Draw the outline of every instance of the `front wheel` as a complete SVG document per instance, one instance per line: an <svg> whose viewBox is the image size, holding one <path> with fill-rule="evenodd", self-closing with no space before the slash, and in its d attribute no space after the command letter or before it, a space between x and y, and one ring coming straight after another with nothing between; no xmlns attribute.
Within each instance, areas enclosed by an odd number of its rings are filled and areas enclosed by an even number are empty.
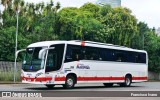
<svg viewBox="0 0 160 100"><path fill-rule="evenodd" d="M47 85L46 84L47 88L51 89L56 85Z"/></svg>
<svg viewBox="0 0 160 100"><path fill-rule="evenodd" d="M75 78L74 77L70 75L71 76L67 76L65 83L63 86L64 88L69 89L74 88L75 82Z"/></svg>
<svg viewBox="0 0 160 100"><path fill-rule="evenodd" d="M132 81L131 77L130 76L126 76L125 81L125 82L120 84L120 86L125 87L129 87L131 85Z"/></svg>

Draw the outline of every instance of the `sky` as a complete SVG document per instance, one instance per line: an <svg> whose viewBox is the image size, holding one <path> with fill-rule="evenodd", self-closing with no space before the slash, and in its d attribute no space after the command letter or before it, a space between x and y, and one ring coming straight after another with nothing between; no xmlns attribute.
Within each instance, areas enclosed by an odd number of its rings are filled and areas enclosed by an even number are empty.
<svg viewBox="0 0 160 100"><path fill-rule="evenodd" d="M124 7L126 7L132 10L132 15L133 15L139 20L137 21L141 21L147 23L150 28L156 27L154 28L156 28L160 27L160 0L120 0L122 1L121 5ZM91 2L95 3L97 1L95 0L52 0L55 2L59 1L61 5L61 7L79 7L83 5L84 3ZM42 1L47 2L51 1L49 0L23 0L27 2L32 2L37 3ZM2 9L1 5L0 8L1 9Z"/></svg>

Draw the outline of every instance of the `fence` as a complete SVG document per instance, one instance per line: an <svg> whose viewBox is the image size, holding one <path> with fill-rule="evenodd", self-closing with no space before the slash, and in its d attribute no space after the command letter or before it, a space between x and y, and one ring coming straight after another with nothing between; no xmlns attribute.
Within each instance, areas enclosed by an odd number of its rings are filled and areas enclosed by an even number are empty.
<svg viewBox="0 0 160 100"><path fill-rule="evenodd" d="M160 80L160 73L150 72L149 70L148 75L149 79L152 80Z"/></svg>
<svg viewBox="0 0 160 100"><path fill-rule="evenodd" d="M0 61L0 70L4 72L6 72L13 71L14 67L14 62L12 62ZM21 70L21 67L22 63L17 62L17 70Z"/></svg>
<svg viewBox="0 0 160 100"><path fill-rule="evenodd" d="M11 81L13 81L14 77L15 74L16 78L16 81L21 81L21 74L20 76L21 72L21 63L17 63L17 71L14 75L14 62L12 62L0 61L0 82Z"/></svg>

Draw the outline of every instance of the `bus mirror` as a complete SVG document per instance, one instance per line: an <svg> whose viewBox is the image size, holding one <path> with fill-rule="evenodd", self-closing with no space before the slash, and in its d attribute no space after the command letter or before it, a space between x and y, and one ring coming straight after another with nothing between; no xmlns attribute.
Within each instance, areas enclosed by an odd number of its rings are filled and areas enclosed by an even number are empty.
<svg viewBox="0 0 160 100"><path fill-rule="evenodd" d="M23 49L16 51L16 60L17 58L19 53L25 51L26 51L26 49Z"/></svg>
<svg viewBox="0 0 160 100"><path fill-rule="evenodd" d="M50 47L52 48L45 48L41 50L40 49L39 55L39 59L44 59L45 52L48 50L55 49L55 47Z"/></svg>

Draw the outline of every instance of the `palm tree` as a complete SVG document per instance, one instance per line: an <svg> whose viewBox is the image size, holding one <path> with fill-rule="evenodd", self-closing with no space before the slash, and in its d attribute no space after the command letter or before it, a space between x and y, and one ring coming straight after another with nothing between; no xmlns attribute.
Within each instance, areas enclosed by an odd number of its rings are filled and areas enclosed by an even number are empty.
<svg viewBox="0 0 160 100"><path fill-rule="evenodd" d="M23 0L21 1L20 2L20 14L21 16L25 16L26 9L24 0Z"/></svg>
<svg viewBox="0 0 160 100"><path fill-rule="evenodd" d="M41 11L41 13L44 8L45 7L44 2L42 2L40 3Z"/></svg>
<svg viewBox="0 0 160 100"><path fill-rule="evenodd" d="M7 3L8 7L12 5L12 0L7 0Z"/></svg>
<svg viewBox="0 0 160 100"><path fill-rule="evenodd" d="M4 7L4 9L7 9L9 3L10 5L12 2L12 0L2 0L1 3Z"/></svg>
<svg viewBox="0 0 160 100"><path fill-rule="evenodd" d="M57 2L56 7L57 10L60 9L60 2Z"/></svg>
<svg viewBox="0 0 160 100"><path fill-rule="evenodd" d="M54 5L53 0L50 0L50 4L52 8Z"/></svg>
<svg viewBox="0 0 160 100"><path fill-rule="evenodd" d="M14 11L18 12L21 0L14 0L13 4L14 10Z"/></svg>

